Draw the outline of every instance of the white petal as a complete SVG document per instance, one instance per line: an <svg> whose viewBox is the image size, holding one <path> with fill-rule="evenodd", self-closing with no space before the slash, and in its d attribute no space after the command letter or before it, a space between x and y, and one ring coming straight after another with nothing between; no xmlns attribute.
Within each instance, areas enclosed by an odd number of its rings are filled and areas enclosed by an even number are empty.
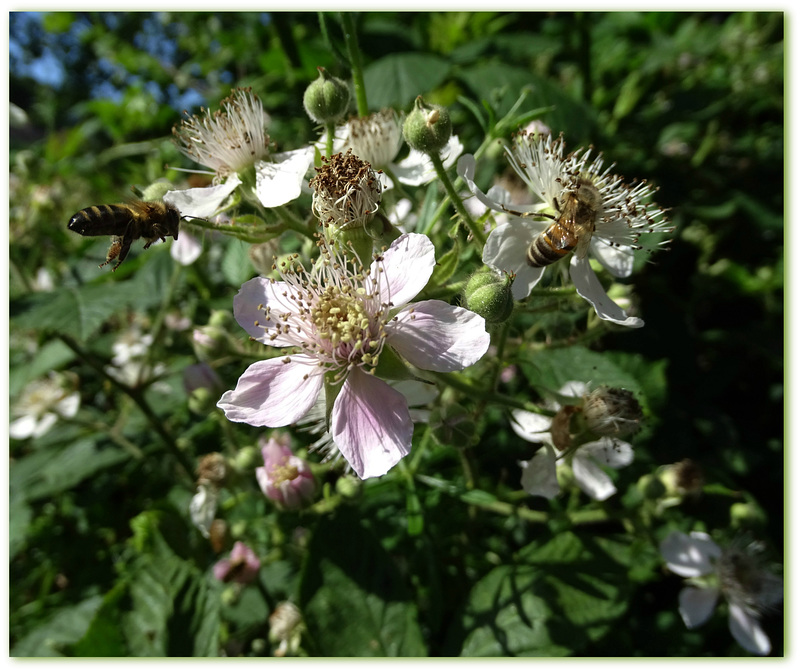
<svg viewBox="0 0 800 671"><path fill-rule="evenodd" d="M382 380L366 373L357 368L350 372L334 403L331 416L331 436L344 457L361 479L382 476L410 451L413 425L404 396Z"/></svg>
<svg viewBox="0 0 800 671"><path fill-rule="evenodd" d="M721 550L707 534L700 532L692 532L691 537L679 531L672 531L660 542L659 549L670 571L684 577L699 577L713 572L714 568L711 560L720 557Z"/></svg>
<svg viewBox="0 0 800 671"><path fill-rule="evenodd" d="M621 278L627 277L632 274L634 263L634 258L631 250L614 247L601 240L597 240L593 239L590 247L591 253L613 276Z"/></svg>
<svg viewBox="0 0 800 671"><path fill-rule="evenodd" d="M580 399L589 391L589 386L587 383L580 381L568 381L557 391L558 395L569 398Z"/></svg>
<svg viewBox="0 0 800 671"><path fill-rule="evenodd" d="M767 655L771 650L771 642L756 618L748 613L739 605L735 603L729 603L729 628L736 641L744 648L750 652L760 655Z"/></svg>
<svg viewBox="0 0 800 671"><path fill-rule="evenodd" d="M77 412L80 406L80 394L77 392L69 395L58 402L55 407L56 410L61 417L69 418L74 416Z"/></svg>
<svg viewBox="0 0 800 671"><path fill-rule="evenodd" d="M623 441L613 439L609 437L604 437L599 440L587 443L581 446L577 451L584 458L591 458L600 464L616 469L619 469L629 465L633 462L634 454L631 444Z"/></svg>
<svg viewBox="0 0 800 671"><path fill-rule="evenodd" d="M427 236L415 233L406 233L396 239L382 255L382 261L373 261L370 271L370 278L379 277L381 302L390 302L395 307L402 307L417 295L428 282L435 266L435 247ZM378 272L378 268L383 268L383 273ZM366 290L370 291L371 287L367 285Z"/></svg>
<svg viewBox="0 0 800 671"><path fill-rule="evenodd" d="M407 400L409 407L418 407L427 405L435 400L439 396L439 391L436 385L427 383L417 380L398 380L389 382L392 387L404 395Z"/></svg>
<svg viewBox="0 0 800 671"><path fill-rule="evenodd" d="M560 491L556 473L556 462L554 450L549 446L545 446L537 451L532 460L519 462L522 469L521 487L529 494L533 496L540 496L550 499L554 498Z"/></svg>
<svg viewBox="0 0 800 671"><path fill-rule="evenodd" d="M196 493L191 500L190 505L190 516L194 525L198 528L204 537L208 538L210 534L210 528L215 516L218 503L218 493L208 485L199 485Z"/></svg>
<svg viewBox="0 0 800 671"><path fill-rule="evenodd" d="M22 440L33 436L37 426L36 418L32 415L26 415L10 423L9 428L9 433L10 437L18 440Z"/></svg>
<svg viewBox="0 0 800 671"><path fill-rule="evenodd" d="M314 148L310 146L288 152L273 154L270 161L259 161L256 166L256 194L260 202L266 207L278 207L294 200L300 196L302 183L313 162L314 156Z"/></svg>
<svg viewBox="0 0 800 671"><path fill-rule="evenodd" d="M323 385L323 370L318 367L314 359L303 355L293 355L289 363L284 363L283 357L253 363L241 376L234 390L225 392L217 403L230 421L241 422L256 426L281 427L297 422L313 406Z"/></svg>
<svg viewBox="0 0 800 671"><path fill-rule="evenodd" d="M515 300L525 299L541 278L545 268L533 268L526 262L527 251L530 244L544 228L546 224L528 219L515 218L512 222L498 226L490 233L483 251L483 262L501 272L512 272L516 274L512 287L512 295Z"/></svg>
<svg viewBox="0 0 800 671"><path fill-rule="evenodd" d="M200 218L206 218L212 216L229 196L241 183L240 179L235 174L228 177L225 183L208 187L201 187L167 192L163 198L164 202L174 205L180 211L182 216Z"/></svg>
<svg viewBox="0 0 800 671"><path fill-rule="evenodd" d="M575 454L571 464L576 483L584 492L594 500L604 501L617 492L616 488L609 476L590 455L578 449Z"/></svg>
<svg viewBox="0 0 800 671"><path fill-rule="evenodd" d="M579 295L592 304L598 316L602 319L629 327L638 328L644 325L644 321L636 317L628 317L622 309L609 298L591 267L587 258L580 259L574 254L570 264L570 275Z"/></svg>
<svg viewBox="0 0 800 671"><path fill-rule="evenodd" d="M476 163L473 155L469 154L465 154L458 159L457 166L457 173L464 181L470 191L486 208L500 212L504 211L503 210L500 203L490 198L475 184L474 180Z"/></svg>
<svg viewBox="0 0 800 671"><path fill-rule="evenodd" d="M417 150L411 149L407 158L393 165L392 170L400 182L411 186L419 186L430 182L437 178L433 163L427 155ZM454 134L448 141L447 145L440 154L445 170L453 165L463 151L463 146Z"/></svg>
<svg viewBox="0 0 800 671"><path fill-rule="evenodd" d="M294 345L296 341L276 333L276 322L272 319L267 319L264 311L267 307L284 321L293 322L291 316L287 317L290 312L294 314L296 307L293 301L289 301L282 295L290 290L286 283L259 277L245 282L233 300L234 317L242 328L253 338L264 344L277 347L284 347ZM263 327L269 327L269 334L265 331ZM259 305L263 306L260 310Z"/></svg>
<svg viewBox="0 0 800 671"><path fill-rule="evenodd" d="M184 230L180 232L178 239L171 243L170 252L171 257L180 265L187 266L195 262L202 252L202 243L194 236Z"/></svg>
<svg viewBox="0 0 800 671"><path fill-rule="evenodd" d="M679 611L686 626L691 629L699 626L706 622L713 612L717 602L719 594L718 590L713 588L684 587L679 594Z"/></svg>
<svg viewBox="0 0 800 671"><path fill-rule="evenodd" d="M550 431L553 419L549 416L522 410L512 410L513 421L511 423L512 430L520 437L529 442L541 443L543 442L551 442Z"/></svg>
<svg viewBox="0 0 800 671"><path fill-rule="evenodd" d="M396 317L386 325L386 331L389 336L389 344L404 358L412 364L426 370L441 372L457 371L473 364L485 354L490 344L490 337L485 328L485 320L480 316L468 310L437 300L428 300L413 304L398 313Z"/></svg>

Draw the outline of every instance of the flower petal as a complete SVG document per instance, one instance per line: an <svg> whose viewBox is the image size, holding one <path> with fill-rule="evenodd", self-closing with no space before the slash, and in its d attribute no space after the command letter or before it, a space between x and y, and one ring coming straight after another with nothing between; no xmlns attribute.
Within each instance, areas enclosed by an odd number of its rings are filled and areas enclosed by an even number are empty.
<svg viewBox="0 0 800 671"><path fill-rule="evenodd" d="M500 203L488 197L474 182L476 163L473 154L464 154L458 159L457 166L457 173L464 181L470 191L486 208L497 211L502 211Z"/></svg>
<svg viewBox="0 0 800 671"><path fill-rule="evenodd" d="M256 194L260 202L266 207L278 207L296 199L301 193L301 186L314 158L314 149L311 145L300 149L271 155L271 161L261 161L256 164Z"/></svg>
<svg viewBox="0 0 800 671"><path fill-rule="evenodd" d="M699 577L713 572L714 568L711 559L720 557L721 551L718 545L706 534L702 532L692 532L691 537L679 531L673 531L661 541L659 548L669 570L683 577Z"/></svg>
<svg viewBox="0 0 800 671"><path fill-rule="evenodd" d="M219 208L228 197L241 183L240 179L235 174L228 177L225 183L208 187L201 187L167 192L163 197L164 202L175 206L183 216L199 218L206 218L214 215Z"/></svg>
<svg viewBox="0 0 800 671"><path fill-rule="evenodd" d="M512 430L520 437L529 442L540 443L544 442L551 443L550 431L552 423L552 418L548 416L522 410L512 410L513 421L511 423Z"/></svg>
<svg viewBox="0 0 800 671"><path fill-rule="evenodd" d="M290 289L286 283L275 281L266 278L256 277L244 283L233 300L234 317L239 325L253 338L264 344L277 347L286 347L296 344L295 340L285 337L277 332L275 320L265 318L265 307L281 315L281 321L292 321L291 317L287 318L287 313L293 312L294 305L292 301L287 301L284 295ZM269 332L265 332L265 327L270 328Z"/></svg>
<svg viewBox="0 0 800 671"><path fill-rule="evenodd" d="M373 261L370 271L370 282L379 274L379 267L383 269L379 276L381 302L390 302L395 307L402 307L417 295L428 282L435 266L435 247L427 236L415 233L406 233L395 240L383 254L381 262ZM366 286L368 292L371 287Z"/></svg>
<svg viewBox="0 0 800 671"><path fill-rule="evenodd" d="M547 445L538 450L531 461L519 461L522 471L521 486L529 495L540 496L550 499L554 498L560 491L556 473L556 460L554 451L551 446Z"/></svg>
<svg viewBox="0 0 800 671"><path fill-rule="evenodd" d="M686 627L690 629L698 627L707 621L713 612L719 596L719 591L715 588L684 587L679 594L679 611Z"/></svg>
<svg viewBox="0 0 800 671"><path fill-rule="evenodd" d="M428 300L413 304L401 312L385 326L389 338L389 344L404 358L412 364L422 369L440 372L450 372L460 370L477 362L487 352L490 342L490 335L486 332L484 318L464 308L453 306L438 300Z"/></svg>
<svg viewBox="0 0 800 671"><path fill-rule="evenodd" d="M544 228L546 224L528 219L515 218L512 222L498 226L490 233L483 251L483 262L501 272L507 272L516 274L512 287L512 295L515 300L525 299L540 280L546 268L534 268L527 263L527 251L530 244Z"/></svg>
<svg viewBox="0 0 800 671"><path fill-rule="evenodd" d="M433 181L437 176L431 160L426 154L412 148L407 157L392 166L392 171L400 182L412 186L419 186ZM463 151L463 146L456 135L451 135L447 145L440 154L445 169L449 169L456 161Z"/></svg>
<svg viewBox="0 0 800 671"><path fill-rule="evenodd" d="M234 390L225 392L217 403L230 421L241 422L256 426L282 427L296 422L312 407L322 387L323 381L322 369L316 366L316 360L303 355L293 355L287 364L282 357L254 363L242 374Z"/></svg>
<svg viewBox="0 0 800 671"><path fill-rule="evenodd" d="M598 501L603 501L615 494L617 490L610 477L590 455L578 448L572 460L572 468L576 483L591 498Z"/></svg>
<svg viewBox="0 0 800 671"><path fill-rule="evenodd" d="M736 641L749 652L760 655L768 655L771 650L771 643L768 637L761 627L757 619L738 604L730 602L729 607L729 628Z"/></svg>
<svg viewBox="0 0 800 671"><path fill-rule="evenodd" d="M331 418L331 434L336 445L358 476L363 479L380 476L386 473L410 451L413 425L404 396L383 381L358 369L354 369L347 377L334 403Z"/></svg>
<svg viewBox="0 0 800 671"><path fill-rule="evenodd" d="M632 463L634 456L633 448L629 443L608 437L604 437L599 440L587 443L581 446L578 451L585 458L590 458L601 464L615 469L619 469Z"/></svg>
<svg viewBox="0 0 800 671"><path fill-rule="evenodd" d="M178 239L172 242L170 248L170 254L173 259L181 265L186 266L190 265L198 259L202 252L202 243L194 236L185 231L181 231Z"/></svg>
<svg viewBox="0 0 800 671"><path fill-rule="evenodd" d="M628 317L622 309L609 298L591 267L587 258L580 259L574 254L570 264L570 275L579 295L592 304L598 316L602 319L625 326L635 328L644 326L643 320L634 316Z"/></svg>
<svg viewBox="0 0 800 671"><path fill-rule="evenodd" d="M624 249L612 246L601 240L597 240L593 239L590 246L592 256L598 260L604 268L610 272L613 276L621 278L627 277L632 274L634 263L634 258L632 252L628 247Z"/></svg>

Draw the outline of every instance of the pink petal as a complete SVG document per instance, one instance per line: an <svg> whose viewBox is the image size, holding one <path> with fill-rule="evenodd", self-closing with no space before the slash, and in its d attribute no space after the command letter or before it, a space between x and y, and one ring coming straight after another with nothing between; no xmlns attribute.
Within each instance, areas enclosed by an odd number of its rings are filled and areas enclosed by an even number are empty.
<svg viewBox="0 0 800 671"><path fill-rule="evenodd" d="M170 252L171 257L178 263L185 266L191 265L202 254L202 243L194 236L182 230L180 233L179 238L171 243Z"/></svg>
<svg viewBox="0 0 800 671"><path fill-rule="evenodd" d="M570 264L570 276L579 295L592 304L597 314L601 319L613 322L627 327L638 328L644 326L644 322L640 318L629 316L615 303L608 296L590 265L588 258L580 259L574 255Z"/></svg>
<svg viewBox="0 0 800 671"><path fill-rule="evenodd" d="M386 325L390 345L404 358L412 364L422 369L440 372L458 371L477 362L487 352L490 342L490 335L486 332L484 319L471 311L436 300L428 300L414 304L399 312L395 319Z"/></svg>
<svg viewBox="0 0 800 671"><path fill-rule="evenodd" d="M374 261L371 267L370 277L376 277L377 267L383 268L383 272L380 276L381 301L400 308L411 300L426 286L435 265L435 248L426 235L413 233L407 233L395 240L382 256L383 260L378 264Z"/></svg>
<svg viewBox="0 0 800 671"><path fill-rule="evenodd" d="M289 290L288 285L283 282L273 282L269 279L258 277L247 281L241 287L233 301L234 315L238 323L250 336L267 345L278 347L284 347L296 344L294 340L280 335L274 337L276 324L274 320L265 318L264 310L267 306L276 315L281 315L282 321L287 313L293 313L296 307L293 301L289 301L283 294ZM264 327L269 327L269 333L265 332ZM259 305L263 306L260 310Z"/></svg>
<svg viewBox="0 0 800 671"><path fill-rule="evenodd" d="M230 421L241 422L256 426L281 427L291 424L302 418L313 405L322 387L324 370L317 366L314 359L301 355L293 355L290 363L285 363L282 357L254 363L242 374L234 390L225 392L217 403Z"/></svg>
<svg viewBox="0 0 800 671"><path fill-rule="evenodd" d="M354 369L348 376L334 403L331 419L331 434L334 442L357 475L363 479L384 475L410 451L413 426L405 397L385 382L358 369Z"/></svg>

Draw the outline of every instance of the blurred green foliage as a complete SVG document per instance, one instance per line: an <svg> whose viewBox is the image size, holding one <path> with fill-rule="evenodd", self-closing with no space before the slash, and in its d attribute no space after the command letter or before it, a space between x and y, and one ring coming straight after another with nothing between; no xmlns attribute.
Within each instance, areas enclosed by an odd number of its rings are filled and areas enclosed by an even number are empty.
<svg viewBox="0 0 800 671"><path fill-rule="evenodd" d="M271 117L270 135L282 150L299 147L316 133L302 109L302 93L321 65L343 79L350 75L336 17L304 13L70 13L10 14L10 392L13 400L26 384L52 370L69 370L81 378L81 413L40 438L11 442L10 545L10 642L13 655L251 655L266 634L265 617L281 599L299 598L307 619L311 655L467 655L724 656L739 653L721 618L688 633L677 615L678 578L664 576L652 547L623 546L611 521L563 534L577 502L528 500L530 509L556 513L548 527L471 506L453 449L436 449L424 434L427 482L366 481L358 504L327 516L278 515L259 498L229 503L231 528L261 517L265 523L249 532L263 554L281 548L243 600L220 607L220 584L206 579L217 555L185 519L194 475L179 464L220 448L230 439L212 416L191 415L181 383L183 368L196 361L187 333L163 327L166 314L203 326L215 309L230 311L232 295L251 273L244 244L234 239L209 251L206 265L175 269L165 245L131 258L114 274L99 269L108 241L77 237L65 228L71 214L92 204L123 201L137 188L163 177L185 185L184 161L169 138L185 107L214 106L235 86L253 86ZM540 118L575 147L592 143L623 175L648 176L677 229L669 252L656 254L634 277L644 330L608 332L600 341L538 352L525 361L510 393L528 393L539 385L556 387L584 369L640 392L652 420L636 442L636 466L618 474L622 506L638 507L637 475L691 456L717 489L666 513L664 522L685 529L693 517L710 529L728 528L731 499L751 504L759 521L751 530L779 556L783 553L784 329L784 17L780 12L434 13L374 12L355 15L371 110L390 105L408 112L417 94L450 108L455 130L469 152L527 89L523 111L541 109ZM166 365L158 383L141 392L155 420L96 373L111 357L114 337L134 323L154 329L158 337L157 361ZM488 407L481 421L492 428L470 452L483 466L474 485L490 506L518 488L517 460L530 458L499 410ZM484 182L506 167L499 152L491 148L478 176ZM776 655L782 652L782 622L775 616L764 621ZM177 436L174 453L165 455L158 426ZM231 385L244 367L240 359L220 369ZM49 272L53 288L38 286L38 269ZM573 557L550 570L552 555ZM547 622L529 637L528 622ZM299 527L311 535L310 544L295 535Z"/></svg>

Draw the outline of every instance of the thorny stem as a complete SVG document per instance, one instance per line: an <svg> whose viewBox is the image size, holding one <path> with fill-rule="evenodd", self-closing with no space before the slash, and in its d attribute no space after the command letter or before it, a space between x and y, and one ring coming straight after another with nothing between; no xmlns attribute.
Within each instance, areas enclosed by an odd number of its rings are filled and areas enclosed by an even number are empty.
<svg viewBox="0 0 800 671"><path fill-rule="evenodd" d="M437 153L434 152L429 154L438 177L445 189L456 211L470 230L475 240L479 243L481 247L485 244L486 238L481 227L476 224L464 206L463 202L456 192L452 182L444 168L441 158Z"/></svg>
<svg viewBox="0 0 800 671"><path fill-rule="evenodd" d="M194 468L186 454L181 451L176 442L147 402L141 389L133 388L109 375L96 357L83 349L72 337L65 334L58 334L59 338L84 361L93 368L112 384L125 394L130 397L144 415L152 427L161 438L168 450L176 459L189 479L194 482L193 472Z"/></svg>
<svg viewBox="0 0 800 671"><path fill-rule="evenodd" d="M352 74L358 114L361 118L369 115L369 109L367 104L366 89L364 81L361 59L361 53L358 44L358 42L352 13L342 12L341 17L346 47Z"/></svg>

